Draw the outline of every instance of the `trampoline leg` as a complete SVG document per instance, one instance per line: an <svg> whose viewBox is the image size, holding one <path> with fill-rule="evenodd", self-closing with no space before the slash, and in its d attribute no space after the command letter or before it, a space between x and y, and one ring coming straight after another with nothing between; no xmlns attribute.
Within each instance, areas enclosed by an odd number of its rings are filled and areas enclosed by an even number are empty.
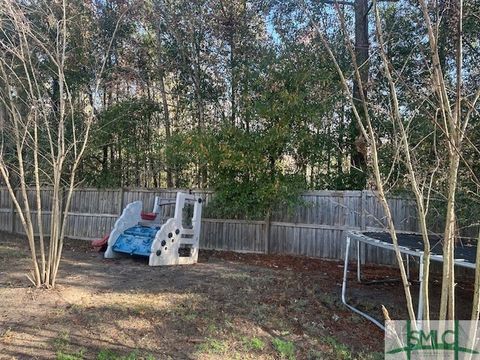
<svg viewBox="0 0 480 360"><path fill-rule="evenodd" d="M385 327L378 321L372 317L365 313L348 304L346 301L347 276L348 274L348 259L350 244L350 238L351 237L347 236L346 241L346 245L344 265L344 269L342 285L341 299L343 304L356 313L364 317L375 324L385 332ZM361 241L357 241L359 246Z"/></svg>
<svg viewBox="0 0 480 360"><path fill-rule="evenodd" d="M361 265L360 248L361 244L360 241L357 241L357 280L360 284L361 280Z"/></svg>
<svg viewBox="0 0 480 360"><path fill-rule="evenodd" d="M419 277L419 287L420 285L419 292L418 305L417 316L417 320L423 320L423 304L424 300L423 287L423 256L424 255L420 256Z"/></svg>
<svg viewBox="0 0 480 360"><path fill-rule="evenodd" d="M344 262L344 269L342 285L342 291L341 295L342 301L345 305L346 303L345 297L346 291L347 282L348 266L348 259L350 244L350 237L347 236L346 241L345 259Z"/></svg>

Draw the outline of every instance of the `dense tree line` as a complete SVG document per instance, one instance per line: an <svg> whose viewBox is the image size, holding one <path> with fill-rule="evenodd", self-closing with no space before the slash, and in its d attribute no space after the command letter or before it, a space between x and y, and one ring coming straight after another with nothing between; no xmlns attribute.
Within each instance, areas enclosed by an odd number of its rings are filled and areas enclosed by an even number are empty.
<svg viewBox="0 0 480 360"><path fill-rule="evenodd" d="M247 208L250 214L265 213L270 203L285 199L303 189L361 189L374 187L368 169L357 164L358 153L368 158L368 148L358 140L358 132L348 100L337 73L320 40L313 24L323 24L344 73L353 74L352 60L344 45L355 37L354 8L346 4L339 5L346 21L344 29L340 26L331 2L257 0L160 0L138 1L119 0L83 2L67 1L66 11L72 25L68 28L65 75L73 102L78 109L84 108L86 99L95 113L89 145L79 167L77 178L85 185L104 187L132 186L153 187L197 187L221 190L225 204L234 198L239 206L234 212ZM418 142L414 156L425 176L442 168L441 134L433 122L431 114L436 112L429 87L432 66L423 56L429 51L420 9L416 2L403 1L382 4L381 15L386 27L388 55L397 71L402 111L410 115L408 126L412 143ZM406 190L404 179L407 171L400 158L398 141L392 123L384 120L390 104L374 31L369 32L370 56L363 66L366 73L365 93L375 109L371 114L379 141L382 172L390 188L396 191ZM473 94L478 87L479 49L478 29L479 3L473 0L465 3L464 15L465 62L463 87ZM455 35L456 2L444 1L440 12L432 7L432 19L441 16L438 26L442 65L454 84ZM479 137L477 108L468 129L469 139L460 170L463 193L477 193L479 172L477 144ZM59 9L51 9L48 0L28 4L39 11L32 13L39 27L52 28ZM53 108L59 103L58 79L45 77ZM446 177L438 176L432 189L440 194ZM93 92L103 60L104 64L98 93ZM369 12L365 18L372 30L375 21ZM348 84L355 86L355 78L352 74Z"/></svg>
<svg viewBox="0 0 480 360"><path fill-rule="evenodd" d="M352 188L358 186L348 163L351 140L348 115L336 76L313 34L299 29L282 27L277 21L273 4L247 1L215 1L181 2L156 1L152 3L124 4L113 2L98 6L96 22L95 43L105 43L102 36L127 6L129 14L118 32L108 64L102 99L96 99L100 120L96 125L93 143L82 167L82 176L89 184L97 186L194 187L213 187L235 173L246 182L265 182L265 178L278 179L280 175L291 181L300 181L302 188ZM251 168L242 164L241 157L257 159L246 162Z"/></svg>

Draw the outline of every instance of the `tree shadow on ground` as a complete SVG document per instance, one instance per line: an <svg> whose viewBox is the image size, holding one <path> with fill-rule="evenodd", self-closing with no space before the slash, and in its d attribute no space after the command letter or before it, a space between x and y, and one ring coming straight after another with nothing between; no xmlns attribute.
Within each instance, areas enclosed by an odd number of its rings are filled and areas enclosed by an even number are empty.
<svg viewBox="0 0 480 360"><path fill-rule="evenodd" d="M20 255L2 259L0 263L0 290L3 300L0 310L0 358L37 359L51 359L60 351L73 354L83 351L83 359L95 358L105 348L124 355L136 352L139 357L150 355L159 359L220 359L227 358L274 359L283 356L274 344L276 339L293 344L297 359L335 359L383 350L383 333L372 324L348 310L340 301L342 266L337 262L319 262L314 271L290 270L251 265L248 261L229 261L217 256L202 257L201 262L192 266L149 267L145 259L128 257L104 261L101 255L83 247L67 244L57 288L53 290L36 290L29 288L24 275L28 268L28 259ZM379 305L383 303L402 315L403 300L400 286L375 285L371 286L355 284L353 272L348 276L352 284L350 295L353 302L366 304L366 308L379 315ZM397 272L393 269L367 267L364 274L368 276L393 276ZM8 243L9 251L16 248L18 254L28 255L28 250L16 243Z"/></svg>

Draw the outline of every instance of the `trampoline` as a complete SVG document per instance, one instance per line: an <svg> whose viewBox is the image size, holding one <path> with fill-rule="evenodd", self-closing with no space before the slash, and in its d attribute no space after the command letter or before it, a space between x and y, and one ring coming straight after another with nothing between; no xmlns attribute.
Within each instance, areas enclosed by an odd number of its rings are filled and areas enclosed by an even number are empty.
<svg viewBox="0 0 480 360"><path fill-rule="evenodd" d="M357 281L361 283L361 253L360 244L362 243L368 246L373 246L393 251L395 250L390 234L386 232L354 231L347 231L343 279L341 297L343 304L353 311L373 322L383 330L386 328L377 320L353 306L347 303L346 299L348 266L349 252L352 242L356 241L357 245ZM423 318L423 301L424 301L422 289L423 275L423 256L424 258L422 234L417 233L397 232L398 243L400 252L405 255L407 276L409 277L409 256L419 257L419 276L418 280L420 287L418 299L417 319ZM467 240L455 245L454 252L454 261L455 265L467 268L475 269L476 257L476 242L471 240ZM434 261L443 262L443 238L438 235L429 235L430 249L430 259Z"/></svg>

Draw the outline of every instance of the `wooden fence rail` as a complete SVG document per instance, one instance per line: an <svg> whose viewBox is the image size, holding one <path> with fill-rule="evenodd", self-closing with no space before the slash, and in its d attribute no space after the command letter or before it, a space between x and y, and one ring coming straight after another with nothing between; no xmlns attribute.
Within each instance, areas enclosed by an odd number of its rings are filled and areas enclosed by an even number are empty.
<svg viewBox="0 0 480 360"><path fill-rule="evenodd" d="M268 221L252 221L244 220L203 218L200 244L202 249L228 250L242 252L288 254L334 259L342 259L344 253L345 230L383 230L385 226L385 218L382 206L371 191L315 191L303 193L301 203L294 211L280 210L274 212ZM177 190L165 189L102 189L80 188L74 191L71 206L68 213L66 235L73 239L90 240L102 237L111 230L117 218L126 204L138 200L142 200L146 211L151 211L155 196L174 200ZM415 204L412 200L398 197L390 197L389 202L397 229L405 231L416 231L418 227ZM24 233L21 223L6 189L0 187L0 230L18 234ZM362 262L394 264L393 254L380 249L370 248L363 251ZM42 202L42 219L43 229L47 233L50 227L51 190L43 189L41 194ZM213 195L212 191L193 191L205 200L207 207ZM174 205L162 206L162 217L169 217L173 215ZM28 192L31 207L36 209L35 198L35 189ZM37 217L33 216L34 226L38 229Z"/></svg>

